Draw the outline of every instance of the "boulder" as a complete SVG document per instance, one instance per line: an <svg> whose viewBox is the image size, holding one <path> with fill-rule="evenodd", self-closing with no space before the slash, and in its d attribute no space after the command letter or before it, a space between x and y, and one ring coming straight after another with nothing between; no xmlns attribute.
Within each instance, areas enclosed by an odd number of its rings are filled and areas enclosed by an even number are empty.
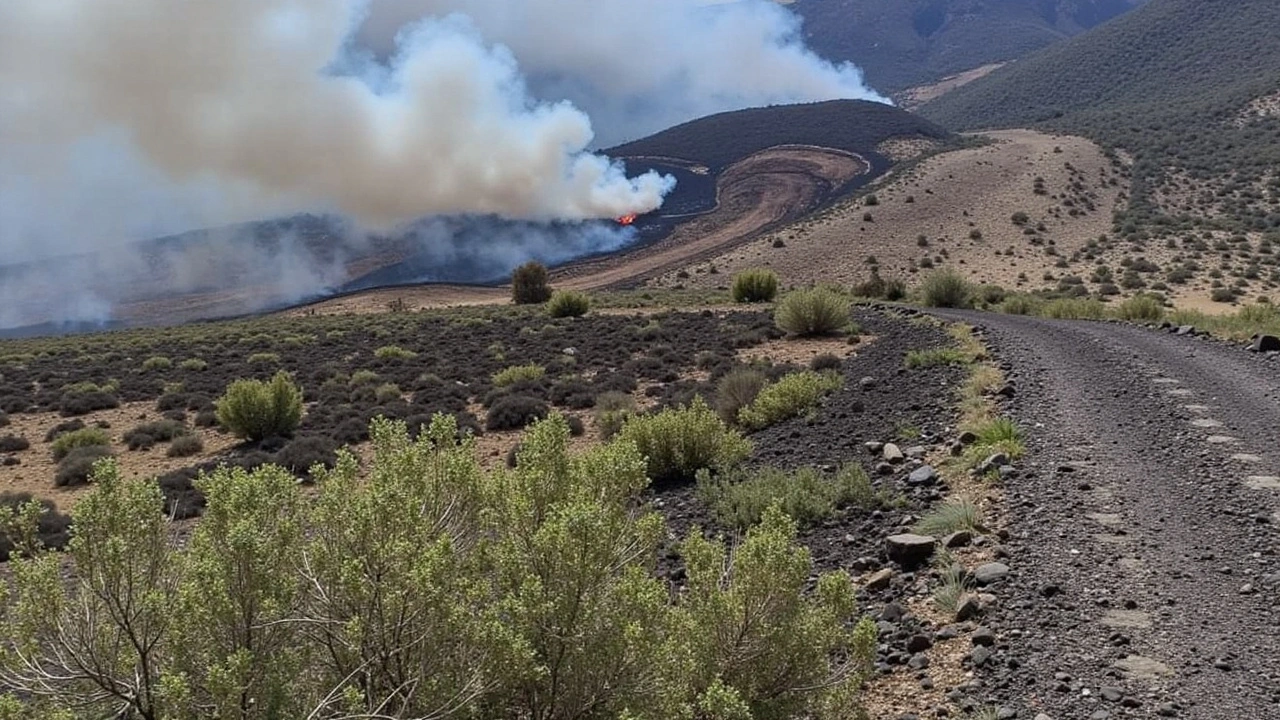
<svg viewBox="0 0 1280 720"><path fill-rule="evenodd" d="M928 465L923 465L911 472L907 479L908 485L915 486L929 486L934 484L938 481L938 476L934 468Z"/></svg>
<svg viewBox="0 0 1280 720"><path fill-rule="evenodd" d="M1249 350L1255 352L1273 352L1280 351L1280 337L1269 335L1255 335L1252 340Z"/></svg>
<svg viewBox="0 0 1280 720"><path fill-rule="evenodd" d="M897 464L901 463L905 460L905 456L901 449L894 443L886 443L882 448L882 455L884 460L891 463Z"/></svg>
<svg viewBox="0 0 1280 720"><path fill-rule="evenodd" d="M987 585L998 582L1008 576L1010 572L1010 568L1006 564L995 562L979 565L973 572L973 579L980 585Z"/></svg>
<svg viewBox="0 0 1280 720"><path fill-rule="evenodd" d="M938 542L934 537L905 533L887 537L885 542L887 554L890 560L906 568L912 568L917 567L927 561L932 555Z"/></svg>

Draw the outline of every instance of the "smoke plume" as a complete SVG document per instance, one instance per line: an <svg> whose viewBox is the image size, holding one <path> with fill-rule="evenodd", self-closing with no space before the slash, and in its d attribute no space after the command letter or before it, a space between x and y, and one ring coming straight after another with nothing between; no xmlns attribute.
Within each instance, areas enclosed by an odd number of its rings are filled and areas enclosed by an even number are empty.
<svg viewBox="0 0 1280 720"><path fill-rule="evenodd" d="M541 221L607 218L657 209L674 181L654 173L628 179L620 165L588 150L710 112L755 104L869 96L855 68L824 63L803 48L794 16L767 0L748 0L709 8L691 0L18 0L0 3L0 266L26 263L46 274L8 269L2 301L27 308L20 316L77 319L100 316L120 292L109 284L113 272L136 283L157 260L129 243L168 234L309 212L348 218L362 229L387 230L429 216L484 216ZM315 247L267 252L241 238L206 232L204 253L237 258L212 275L236 285L235 267L254 277L275 268L294 297L342 282L344 259L308 260ZM528 249L510 232L494 243L495 256L586 253L615 248L617 233L529 233ZM167 290L203 288L211 276L200 271L199 242L165 249L164 267L194 269L169 272ZM482 257L486 240L478 237L466 255ZM361 231L343 242L356 253L364 239ZM71 257L51 276L48 258ZM456 248L436 232L422 240ZM569 238L552 251L547 237ZM59 296L69 287L80 289L80 297Z"/></svg>

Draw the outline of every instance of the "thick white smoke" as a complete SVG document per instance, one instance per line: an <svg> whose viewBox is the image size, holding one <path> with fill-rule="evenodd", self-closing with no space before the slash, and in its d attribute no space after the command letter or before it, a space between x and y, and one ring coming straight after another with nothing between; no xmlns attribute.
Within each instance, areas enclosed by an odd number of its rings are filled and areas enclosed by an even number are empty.
<svg viewBox="0 0 1280 720"><path fill-rule="evenodd" d="M420 17L459 13L471 19L487 39L510 47L538 97L569 99L595 121L600 148L642 136L681 122L721 111L773 104L842 99L887 100L865 86L860 72L854 65L829 63L804 48L798 16L772 0L713 2L709 0L371 0L369 17L358 36L362 45L386 53L396 38Z"/></svg>

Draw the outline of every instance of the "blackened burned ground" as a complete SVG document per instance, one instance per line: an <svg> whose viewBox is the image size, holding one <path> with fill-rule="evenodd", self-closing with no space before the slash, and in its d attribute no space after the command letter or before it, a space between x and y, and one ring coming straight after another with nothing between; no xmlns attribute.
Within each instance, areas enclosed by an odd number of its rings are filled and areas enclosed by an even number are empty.
<svg viewBox="0 0 1280 720"><path fill-rule="evenodd" d="M1280 566L1276 511L1280 498L1280 362L1208 339L1178 336L1134 326L948 312L943 315L981 325L1016 385L1013 412L1027 431L1031 459L1020 476L1007 481L1010 580L991 589L998 602L986 620L999 636L995 654L979 671L980 686L961 689L961 695L992 702L1019 718L1142 718L1162 716L1207 720L1280 717Z"/></svg>

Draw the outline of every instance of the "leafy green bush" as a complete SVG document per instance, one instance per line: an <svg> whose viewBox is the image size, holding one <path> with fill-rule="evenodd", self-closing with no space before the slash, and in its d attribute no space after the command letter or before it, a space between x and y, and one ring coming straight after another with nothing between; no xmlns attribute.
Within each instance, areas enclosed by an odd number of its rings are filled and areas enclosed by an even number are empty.
<svg viewBox="0 0 1280 720"><path fill-rule="evenodd" d="M1159 321L1164 316L1164 307L1158 300L1148 295L1137 295L1116 306L1114 312L1116 317L1122 320L1153 322Z"/></svg>
<svg viewBox="0 0 1280 720"><path fill-rule="evenodd" d="M103 429L95 427L89 427L67 432L58 436L51 445L52 456L55 461L59 461L66 457L71 451L80 448L94 446L109 447L111 442L110 437Z"/></svg>
<svg viewBox="0 0 1280 720"><path fill-rule="evenodd" d="M245 360L249 364L279 364L281 360L280 355L274 352L261 352L252 354Z"/></svg>
<svg viewBox="0 0 1280 720"><path fill-rule="evenodd" d="M654 415L637 415L629 418L615 437L615 442L634 443L646 460L648 476L655 482L692 481L698 470L734 467L751 453L751 443L720 420L700 397L696 397L690 405L668 408Z"/></svg>
<svg viewBox="0 0 1280 720"><path fill-rule="evenodd" d="M190 358L182 361L179 365L180 369L188 371L205 371L208 367L208 363L204 360L200 358Z"/></svg>
<svg viewBox="0 0 1280 720"><path fill-rule="evenodd" d="M889 301L897 301L903 299L908 294L905 282L899 278L886 279L881 276L877 266L872 266L869 277L865 280L854 284L851 288L852 294L857 297L881 299Z"/></svg>
<svg viewBox="0 0 1280 720"><path fill-rule="evenodd" d="M782 299L775 313L775 322L779 328L795 336L804 337L836 334L849 326L851 303L849 298L833 289L825 287L817 287L810 289L793 291Z"/></svg>
<svg viewBox="0 0 1280 720"><path fill-rule="evenodd" d="M919 288L922 304L928 307L955 308L967 308L973 305L974 286L957 271L951 268L943 268L932 272L923 279Z"/></svg>
<svg viewBox="0 0 1280 720"><path fill-rule="evenodd" d="M778 277L772 270L761 268L755 268L742 271L734 276L731 288L731 295L735 303L756 303L771 302L776 296L779 284Z"/></svg>
<svg viewBox="0 0 1280 720"><path fill-rule="evenodd" d="M491 379L492 384L497 387L507 387L519 383L539 380L546 375L546 369L542 365L534 364L517 366L510 366L494 374Z"/></svg>
<svg viewBox="0 0 1280 720"><path fill-rule="evenodd" d="M591 308L591 297L585 293L569 290L557 290L552 295L547 304L547 313L554 318L579 317L585 315Z"/></svg>
<svg viewBox="0 0 1280 720"><path fill-rule="evenodd" d="M802 371L789 374L761 389L753 401L739 412L738 420L746 428L758 430L801 415L814 407L823 396L841 387L844 379L838 374L833 372Z"/></svg>
<svg viewBox="0 0 1280 720"><path fill-rule="evenodd" d="M142 370L147 371L166 370L171 368L173 364L171 359L166 356L153 356L146 359L142 365Z"/></svg>
<svg viewBox="0 0 1280 720"><path fill-rule="evenodd" d="M512 277L512 294L515 304L538 304L546 302L551 298L552 291L549 285L549 276L547 268L542 264L535 261L531 261L516 268Z"/></svg>
<svg viewBox="0 0 1280 720"><path fill-rule="evenodd" d="M393 383L384 383L375 390L375 399L379 404L383 404L397 400L402 398L403 393L400 387Z"/></svg>
<svg viewBox="0 0 1280 720"><path fill-rule="evenodd" d="M216 410L219 423L238 437L251 441L257 441L276 436L290 436L299 425L302 415L302 392L287 372L279 371L270 381L238 380L229 385L224 395L216 401Z"/></svg>
<svg viewBox="0 0 1280 720"><path fill-rule="evenodd" d="M740 411L751 403L769 381L764 373L749 367L739 367L732 370L721 379L717 386L715 406L719 417L728 424L737 424Z"/></svg>
<svg viewBox="0 0 1280 720"><path fill-rule="evenodd" d="M1013 294L1007 296L1003 302L998 306L999 311L1003 313L1019 315L1038 315L1043 303L1040 299L1030 295L1024 294Z"/></svg>
<svg viewBox="0 0 1280 720"><path fill-rule="evenodd" d="M771 467L713 475L705 470L697 475L697 493L710 509L717 523L741 531L758 524L769 507L776 505L802 527L813 525L834 516L838 509L867 502L875 506L877 496L864 470L854 462L832 475L825 475L812 468L803 468L790 472Z"/></svg>
<svg viewBox="0 0 1280 720"><path fill-rule="evenodd" d="M375 357L382 360L405 360L412 359L417 357L417 353L407 350L395 345L390 345L377 348L374 352Z"/></svg>

